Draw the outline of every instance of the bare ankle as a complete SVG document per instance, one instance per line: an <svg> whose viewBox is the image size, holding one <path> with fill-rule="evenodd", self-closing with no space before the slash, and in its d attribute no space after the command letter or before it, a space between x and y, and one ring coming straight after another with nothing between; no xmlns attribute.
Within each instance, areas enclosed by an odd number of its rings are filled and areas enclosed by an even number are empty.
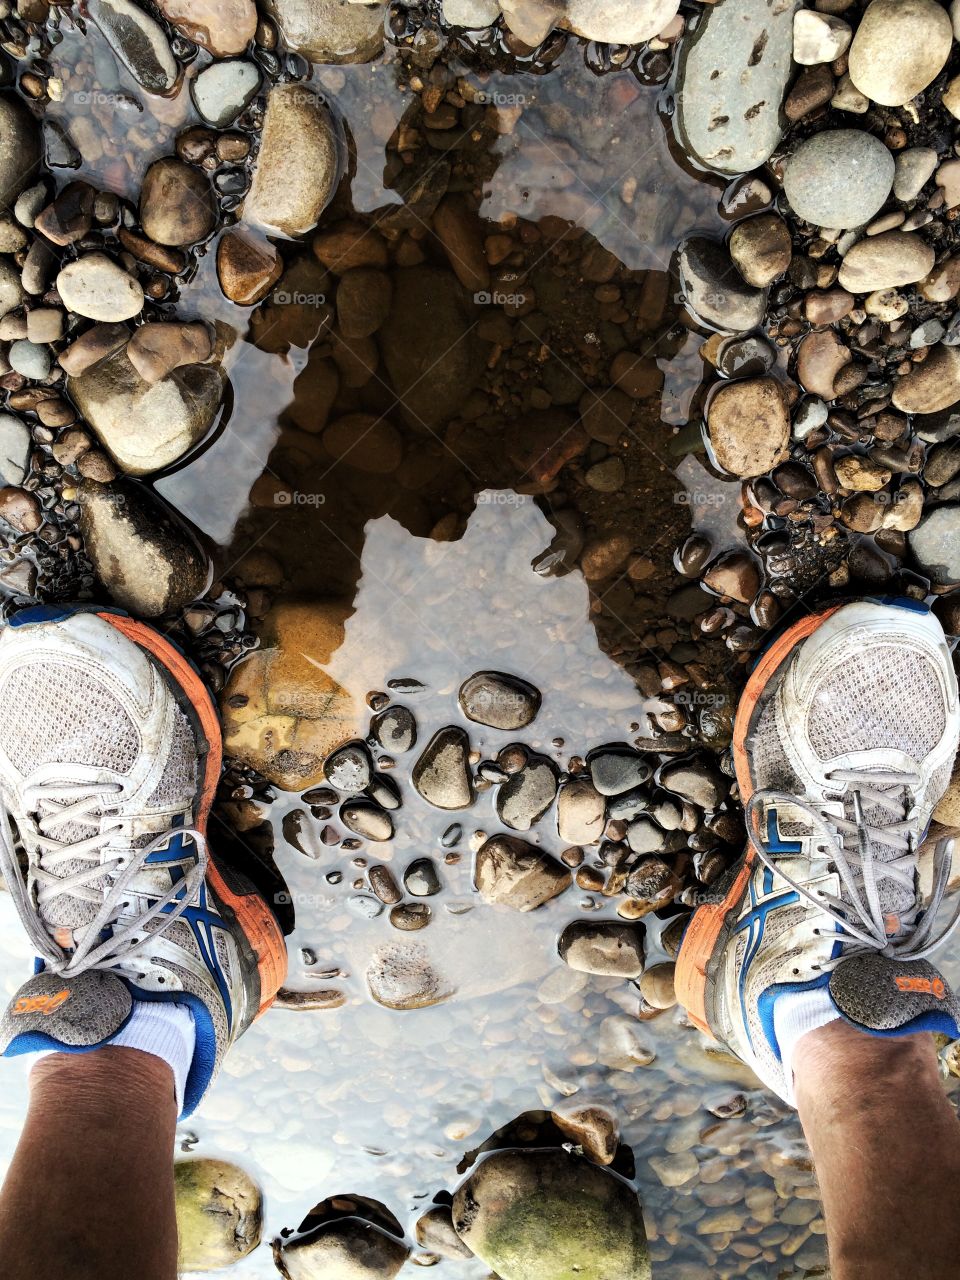
<svg viewBox="0 0 960 1280"><path fill-rule="evenodd" d="M39 1060L30 1074L31 1101L46 1106L68 1108L71 1116L104 1114L114 1116L134 1109L142 1116L145 1110L156 1108L161 1114L166 1110L175 1110L173 1072L162 1059L136 1049L108 1047L81 1054L54 1053Z"/></svg>

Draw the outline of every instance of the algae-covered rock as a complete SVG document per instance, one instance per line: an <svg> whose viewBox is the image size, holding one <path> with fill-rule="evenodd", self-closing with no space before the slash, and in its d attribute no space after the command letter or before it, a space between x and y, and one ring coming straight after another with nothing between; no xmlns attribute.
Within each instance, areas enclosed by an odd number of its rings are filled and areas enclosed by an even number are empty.
<svg viewBox="0 0 960 1280"><path fill-rule="evenodd" d="M626 1182L586 1160L561 1150L517 1150L498 1152L486 1159L457 1191L453 1205L453 1221L460 1238L503 1280L650 1280L651 1272L642 1212L636 1193Z"/></svg>
<svg viewBox="0 0 960 1280"><path fill-rule="evenodd" d="M245 1172L236 1166L216 1159L189 1159L175 1162L175 1189L180 1265L183 1271L211 1271L230 1266L251 1252L260 1243L262 1202L259 1187Z"/></svg>

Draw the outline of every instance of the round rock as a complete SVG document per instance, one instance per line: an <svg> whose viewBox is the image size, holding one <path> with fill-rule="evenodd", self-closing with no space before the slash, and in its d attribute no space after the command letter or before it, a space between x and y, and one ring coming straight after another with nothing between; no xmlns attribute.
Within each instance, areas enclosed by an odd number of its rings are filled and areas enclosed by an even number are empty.
<svg viewBox="0 0 960 1280"><path fill-rule="evenodd" d="M859 226L869 221L884 204L892 189L895 167L893 158L884 144L868 133L852 129L838 129L818 133L798 146L785 165L783 179L785 193L797 216L817 226L840 229Z"/></svg>
<svg viewBox="0 0 960 1280"><path fill-rule="evenodd" d="M711 399L707 414L709 437L718 465L732 474L744 477L761 475L786 458L790 429L789 415L778 383L771 378L743 379L720 387Z"/></svg>
<svg viewBox="0 0 960 1280"><path fill-rule="evenodd" d="M471 721L502 730L513 731L527 726L535 719L541 704L541 693L532 685L516 676L494 671L480 671L469 677L459 689L460 708Z"/></svg>
<svg viewBox="0 0 960 1280"><path fill-rule="evenodd" d="M849 51L849 74L854 85L874 102L887 106L903 106L922 91L936 78L949 57L953 38L952 24L945 8L935 0L872 0L862 18Z"/></svg>
<svg viewBox="0 0 960 1280"><path fill-rule="evenodd" d="M844 258L839 271L839 284L852 293L869 293L915 283L929 274L935 263L935 250L916 233L893 230L873 236L868 236L853 245Z"/></svg>
<svg viewBox="0 0 960 1280"><path fill-rule="evenodd" d="M66 265L57 276L56 289L65 307L70 311L85 318L102 321L120 321L132 318L143 310L144 296L141 284L103 253L89 253Z"/></svg>

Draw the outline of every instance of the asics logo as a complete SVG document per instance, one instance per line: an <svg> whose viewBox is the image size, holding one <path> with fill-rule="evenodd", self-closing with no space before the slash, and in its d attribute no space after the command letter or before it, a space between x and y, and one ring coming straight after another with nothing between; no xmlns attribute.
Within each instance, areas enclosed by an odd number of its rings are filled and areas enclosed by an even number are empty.
<svg viewBox="0 0 960 1280"><path fill-rule="evenodd" d="M64 1005L71 997L71 991L64 989L58 993L50 995L41 995L30 997L20 997L13 1006L12 1011L13 1016L21 1016L36 1013L46 1016L51 1015Z"/></svg>
<svg viewBox="0 0 960 1280"><path fill-rule="evenodd" d="M920 993L933 995L936 999L943 999L946 995L946 985L940 977L933 978L897 976L894 980L899 990L908 993Z"/></svg>

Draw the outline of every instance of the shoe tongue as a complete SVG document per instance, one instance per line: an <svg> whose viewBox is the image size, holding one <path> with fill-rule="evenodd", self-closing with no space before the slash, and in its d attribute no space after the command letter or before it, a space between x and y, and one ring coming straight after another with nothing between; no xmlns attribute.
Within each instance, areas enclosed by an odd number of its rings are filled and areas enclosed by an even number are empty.
<svg viewBox="0 0 960 1280"><path fill-rule="evenodd" d="M939 971L927 961L901 961L876 953L853 956L839 964L830 978L829 992L837 1009L846 1020L868 1032L878 1035L892 1035L909 1030L941 1031L960 1038L960 1003Z"/></svg>
<svg viewBox="0 0 960 1280"><path fill-rule="evenodd" d="M127 1022L133 1010L133 998L124 980L117 975L99 970L89 970L77 976L65 979L55 974L44 972L33 977L16 993L0 1023L0 1053L26 1051L31 1047L30 1041L21 1041L21 1049L14 1043L20 1037L41 1035L69 1048L92 1048L113 1038Z"/></svg>

